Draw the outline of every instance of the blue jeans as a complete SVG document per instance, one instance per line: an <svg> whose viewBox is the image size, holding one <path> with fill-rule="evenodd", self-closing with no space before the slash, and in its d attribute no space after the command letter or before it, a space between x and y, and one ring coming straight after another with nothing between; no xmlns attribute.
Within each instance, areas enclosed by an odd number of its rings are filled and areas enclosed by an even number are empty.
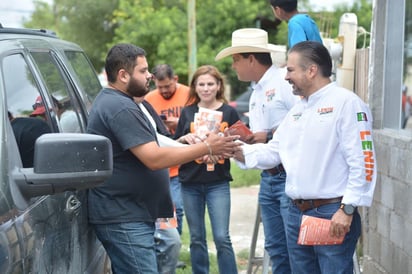
<svg viewBox="0 0 412 274"><path fill-rule="evenodd" d="M111 261L112 270L113 274L124 274L128 273L139 274L158 274L154 238L155 224L150 222L131 222L129 223L121 223L111 224L93 225L98 238L102 243Z"/></svg>
<svg viewBox="0 0 412 274"><path fill-rule="evenodd" d="M292 203L290 202L287 229L289 253L292 264L292 272L298 274L311 273L315 274L319 273L330 274L328 273L341 274L353 274L353 256L361 231L361 222L359 213L356 211L353 218L350 230L346 235L342 244L338 245L309 246L297 244L298 235L302 217L303 214L327 219L331 219L334 213L338 210L340 203L327 204L314 209L308 210L303 213Z"/></svg>
<svg viewBox="0 0 412 274"><path fill-rule="evenodd" d="M237 267L233 249L229 234L230 208L231 207L230 190L229 182L223 180L223 182L192 185L186 185L182 184L182 195L185 212L189 228L191 241L190 245L190 249L192 269L192 273L201 274L205 274L209 273L209 263L208 250L206 238L205 213L206 205L210 219L214 241L217 251L217 257L219 272L223 274L228 274L237 273Z"/></svg>
<svg viewBox="0 0 412 274"><path fill-rule="evenodd" d="M178 260L181 246L180 236L177 230L173 228L163 229L157 228L154 235L158 266L159 274L174 274Z"/></svg>
<svg viewBox="0 0 412 274"><path fill-rule="evenodd" d="M181 184L179 180L178 176L176 176L170 178L170 189L172 200L174 204L176 213L177 221L177 229L180 235L182 234L182 229L184 212L181 191Z"/></svg>
<svg viewBox="0 0 412 274"><path fill-rule="evenodd" d="M259 196L259 203L261 211L261 217L263 225L265 238L265 248L270 256L273 274L291 273L286 236L286 225L289 200L285 193L286 172L281 172L274 176L264 170L261 174L261 178Z"/></svg>

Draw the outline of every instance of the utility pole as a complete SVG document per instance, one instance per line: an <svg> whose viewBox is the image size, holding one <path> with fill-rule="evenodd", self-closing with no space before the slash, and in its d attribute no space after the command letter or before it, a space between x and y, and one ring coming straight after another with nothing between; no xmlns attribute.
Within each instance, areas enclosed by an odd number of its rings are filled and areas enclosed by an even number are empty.
<svg viewBox="0 0 412 274"><path fill-rule="evenodd" d="M197 67L197 55L196 22L196 0L188 0L188 62L189 66L188 71L188 79L189 83L190 83L192 76L195 71Z"/></svg>

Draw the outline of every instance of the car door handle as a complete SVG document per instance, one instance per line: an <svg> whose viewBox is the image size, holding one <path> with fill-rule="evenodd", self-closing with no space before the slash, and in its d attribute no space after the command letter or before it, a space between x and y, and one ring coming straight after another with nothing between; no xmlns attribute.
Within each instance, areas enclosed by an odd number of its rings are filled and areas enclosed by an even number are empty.
<svg viewBox="0 0 412 274"><path fill-rule="evenodd" d="M78 215L80 210L81 204L80 200L74 195L70 195L67 200L66 203L65 213L70 217L73 217Z"/></svg>

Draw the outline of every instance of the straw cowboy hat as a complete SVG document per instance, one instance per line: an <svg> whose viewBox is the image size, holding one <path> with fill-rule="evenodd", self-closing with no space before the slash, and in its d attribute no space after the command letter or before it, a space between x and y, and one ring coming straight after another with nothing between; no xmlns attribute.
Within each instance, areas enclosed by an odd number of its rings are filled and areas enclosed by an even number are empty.
<svg viewBox="0 0 412 274"><path fill-rule="evenodd" d="M232 45L222 50L216 55L215 59L216 61L228 56L239 53L249 53L266 52L270 53L272 52L276 53L281 52L285 52L285 47L281 46L275 45L268 43L268 35L266 31L261 29L255 28L246 28L235 30L232 34Z"/></svg>

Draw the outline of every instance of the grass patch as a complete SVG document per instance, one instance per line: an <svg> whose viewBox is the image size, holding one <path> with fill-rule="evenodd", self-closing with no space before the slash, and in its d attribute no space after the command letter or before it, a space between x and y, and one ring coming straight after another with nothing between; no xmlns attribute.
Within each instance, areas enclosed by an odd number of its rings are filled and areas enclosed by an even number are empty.
<svg viewBox="0 0 412 274"><path fill-rule="evenodd" d="M237 260L238 270L243 270L247 269L248 264L249 254L250 254L249 249L244 249L242 250L236 254Z"/></svg>
<svg viewBox="0 0 412 274"><path fill-rule="evenodd" d="M260 182L260 176L261 170L255 169L250 169L246 170L240 169L236 163L232 161L231 164L231 172L233 179L231 183L231 187L233 188L250 186L254 185L258 185Z"/></svg>

